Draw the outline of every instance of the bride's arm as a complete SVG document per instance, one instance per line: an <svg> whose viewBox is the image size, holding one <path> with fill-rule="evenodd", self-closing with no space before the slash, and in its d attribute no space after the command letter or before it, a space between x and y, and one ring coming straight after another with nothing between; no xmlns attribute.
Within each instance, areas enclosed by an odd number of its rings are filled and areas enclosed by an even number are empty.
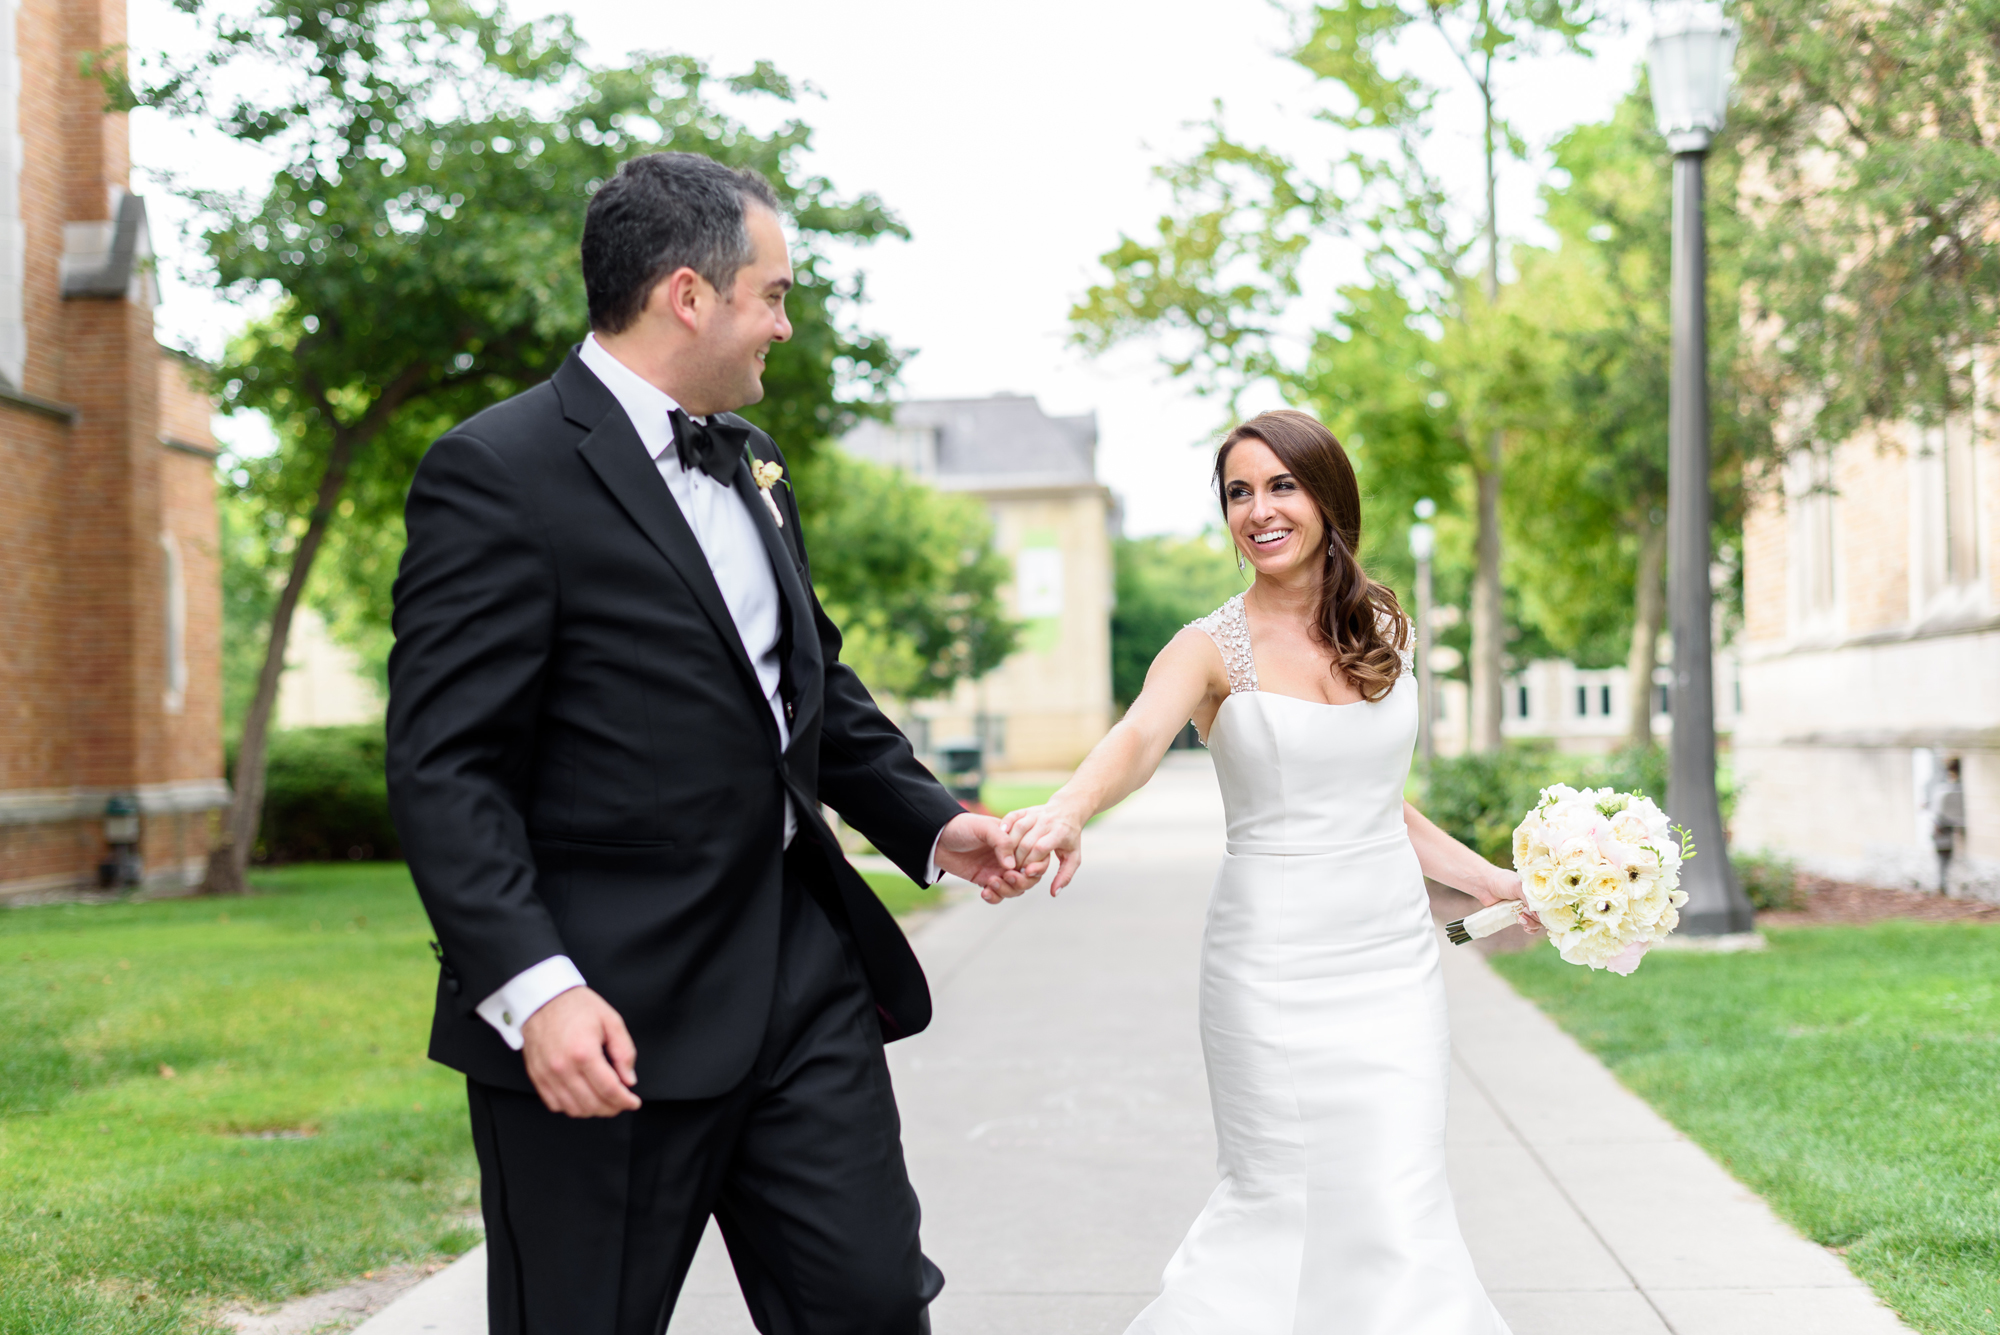
<svg viewBox="0 0 2000 1335"><path fill-rule="evenodd" d="M1423 873L1426 877L1474 896L1484 905L1490 906L1501 900L1523 899L1520 877L1516 872L1493 864L1431 821L1406 800L1404 810L1409 836ZM1531 931L1539 925L1530 915L1525 921Z"/></svg>
<svg viewBox="0 0 2000 1335"><path fill-rule="evenodd" d="M1055 895L1070 882L1081 862L1081 830L1092 816L1115 804L1148 781L1177 734L1205 703L1227 694L1226 677L1219 651L1207 634L1193 627L1183 629L1154 659L1139 697L1086 758L1071 779L1042 805L1009 813L1002 828L1017 839L1015 863L1031 876L1041 876L1052 859L1059 864L1049 890ZM998 896L988 893L989 902L997 902Z"/></svg>

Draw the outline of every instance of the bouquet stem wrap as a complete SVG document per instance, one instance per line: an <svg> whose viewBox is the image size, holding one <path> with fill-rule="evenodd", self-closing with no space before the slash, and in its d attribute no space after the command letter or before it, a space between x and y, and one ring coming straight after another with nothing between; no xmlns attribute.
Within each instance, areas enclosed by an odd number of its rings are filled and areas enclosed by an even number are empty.
<svg viewBox="0 0 2000 1335"><path fill-rule="evenodd" d="M1464 944L1470 941L1484 938L1520 923L1525 906L1520 900L1504 900L1446 925L1447 934L1452 944Z"/></svg>

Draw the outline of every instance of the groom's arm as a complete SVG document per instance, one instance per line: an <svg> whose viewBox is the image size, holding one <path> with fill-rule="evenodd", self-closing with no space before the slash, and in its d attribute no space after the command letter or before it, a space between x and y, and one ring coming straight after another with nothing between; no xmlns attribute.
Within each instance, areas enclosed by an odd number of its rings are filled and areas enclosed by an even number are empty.
<svg viewBox="0 0 2000 1335"><path fill-rule="evenodd" d="M910 877L926 886L940 878L939 847L946 824L966 813L919 760L905 735L883 714L855 672L841 661L842 634L822 608L812 585L796 498L788 486L783 494L788 524L795 533L825 670L818 795Z"/></svg>
<svg viewBox="0 0 2000 1335"><path fill-rule="evenodd" d="M457 1006L464 1011L535 1009L562 987L579 985L550 916L534 890L535 871L522 810L541 683L552 644L556 589L552 554L516 480L495 450L460 431L443 437L426 454L413 481L406 509L407 547L395 586L395 645L390 657L387 767L391 808L413 877L438 936L445 965L458 978ZM505 1025L487 1016L512 1042L527 1014L509 1014Z"/></svg>

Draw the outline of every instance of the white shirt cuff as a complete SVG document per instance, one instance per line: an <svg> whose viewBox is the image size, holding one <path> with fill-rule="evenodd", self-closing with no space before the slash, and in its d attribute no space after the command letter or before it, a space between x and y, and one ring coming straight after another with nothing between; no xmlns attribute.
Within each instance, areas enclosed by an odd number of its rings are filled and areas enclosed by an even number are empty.
<svg viewBox="0 0 2000 1335"><path fill-rule="evenodd" d="M942 826L935 840L927 862L926 877L924 883L926 887L934 885L941 880L943 873L938 860L938 852L944 830Z"/></svg>
<svg viewBox="0 0 2000 1335"><path fill-rule="evenodd" d="M476 1013L493 1026L510 1048L518 1051L524 1046L522 1027L537 1010L564 992L587 984L569 956L559 955L547 959L518 974L478 1005Z"/></svg>

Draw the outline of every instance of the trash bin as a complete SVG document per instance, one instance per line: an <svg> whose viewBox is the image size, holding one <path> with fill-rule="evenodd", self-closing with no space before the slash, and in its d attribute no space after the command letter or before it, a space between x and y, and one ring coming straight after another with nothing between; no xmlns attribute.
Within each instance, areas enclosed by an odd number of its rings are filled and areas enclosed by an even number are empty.
<svg viewBox="0 0 2000 1335"><path fill-rule="evenodd" d="M969 810L979 808L984 777L983 760L984 747L981 739L971 738L940 743L935 750L941 780L953 797Z"/></svg>

